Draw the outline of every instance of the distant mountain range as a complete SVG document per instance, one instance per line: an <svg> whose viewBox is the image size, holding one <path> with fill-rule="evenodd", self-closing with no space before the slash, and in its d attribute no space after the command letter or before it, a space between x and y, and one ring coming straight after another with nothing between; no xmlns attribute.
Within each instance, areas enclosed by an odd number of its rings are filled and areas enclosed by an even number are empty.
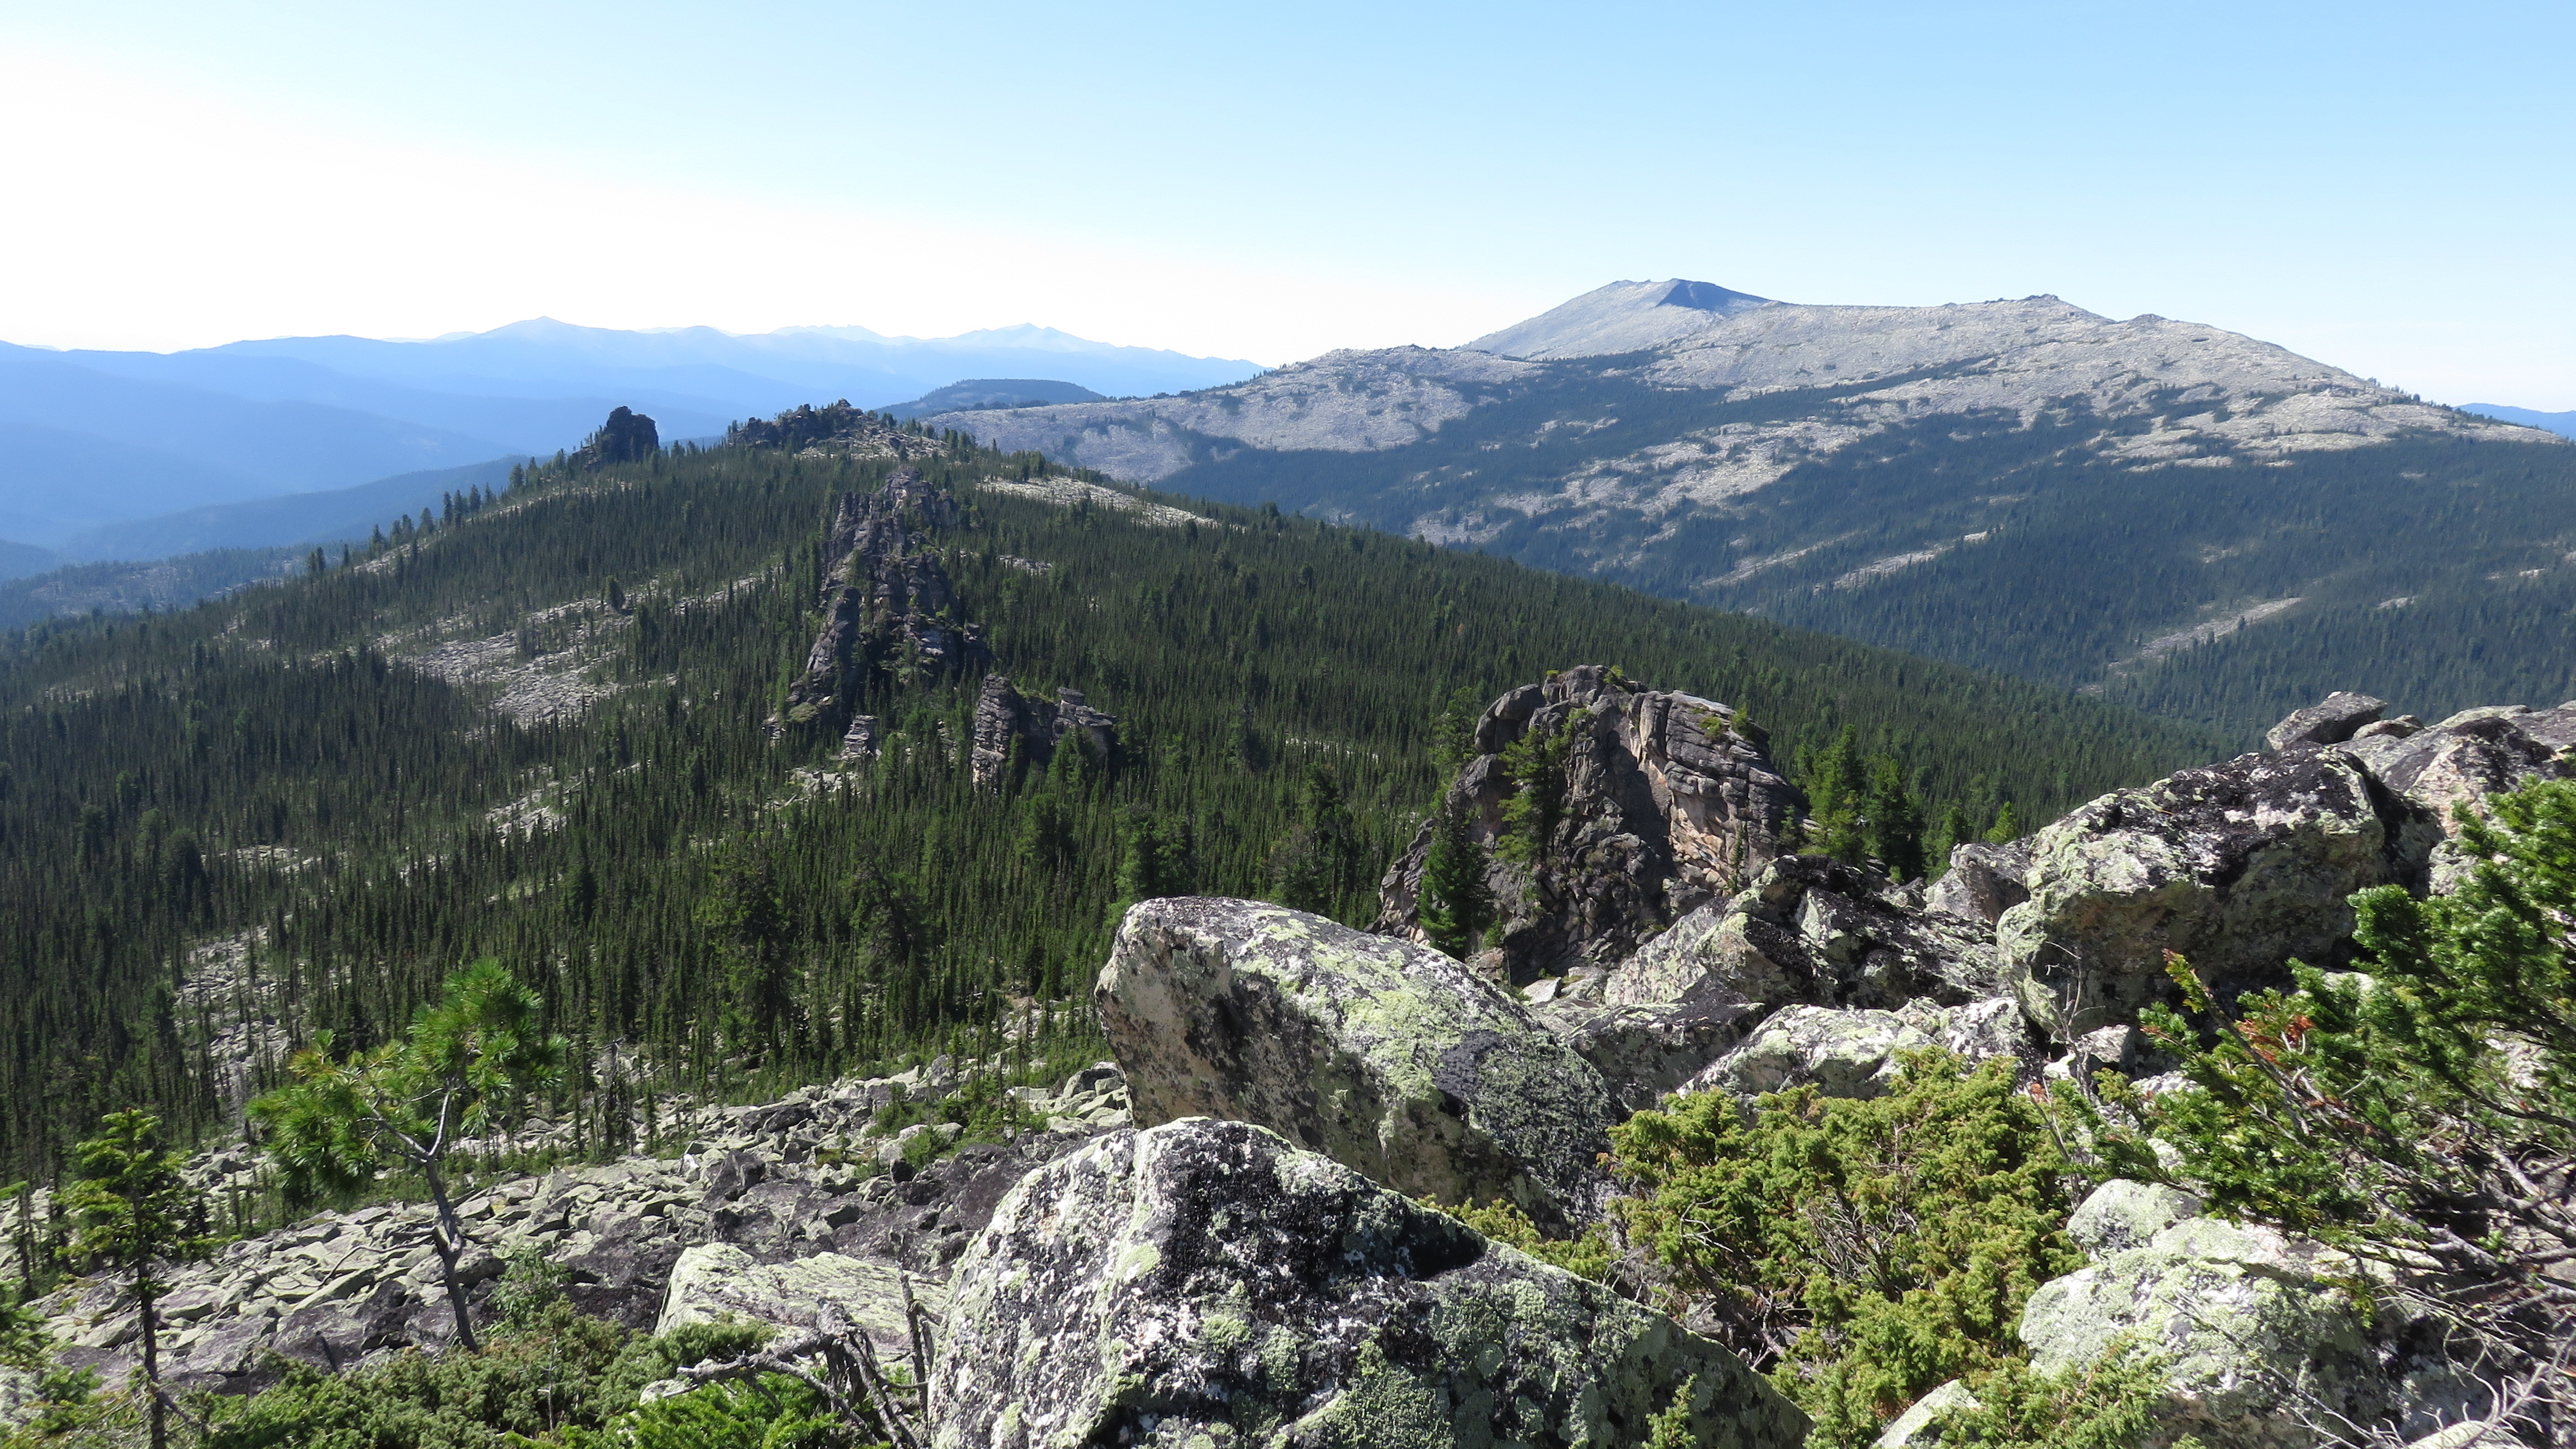
<svg viewBox="0 0 2576 1449"><path fill-rule="evenodd" d="M2334 688L2361 688L2411 707L2576 696L2576 655L2556 622L2576 599L2576 449L2556 433L2434 404L2225 329L2149 315L2116 322L2050 296L1922 308L1792 305L1685 279L1615 283L1460 348L1341 351L1187 397L943 413L928 421L1184 494L1287 509L1490 551L2250 730Z"/></svg>
<svg viewBox="0 0 2576 1449"><path fill-rule="evenodd" d="M2495 404L2474 403L2463 405L2463 411L2556 433L2563 436L2576 437L2576 411L2546 412Z"/></svg>
<svg viewBox="0 0 2576 1449"><path fill-rule="evenodd" d="M1254 363L1092 342L1050 329L1023 325L934 339L887 337L858 327L807 327L741 337L705 327L649 332L586 328L539 318L484 332L418 342L339 337L269 339L176 353L56 351L0 344L0 538L88 558L130 545L111 526L286 495L326 491L501 458L543 456L575 445L620 403L655 416L665 439L720 435L728 421L838 397L876 408L967 378L1036 372L1084 396L1148 395L1238 381L1260 371Z"/></svg>

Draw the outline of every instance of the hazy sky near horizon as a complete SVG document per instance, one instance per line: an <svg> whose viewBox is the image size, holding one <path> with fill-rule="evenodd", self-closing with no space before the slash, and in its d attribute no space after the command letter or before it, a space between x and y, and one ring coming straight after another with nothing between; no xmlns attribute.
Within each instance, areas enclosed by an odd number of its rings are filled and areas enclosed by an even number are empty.
<svg viewBox="0 0 2576 1449"><path fill-rule="evenodd" d="M2153 312L2233 328L2442 400L2576 409L2574 6L2368 4L1165 5L587 4L0 4L1 339L29 344L167 349L291 333L427 336L542 315L598 326L853 324L921 336L1032 321L1098 339L1278 363L1342 346L1453 345L1618 277L1689 276L1788 301L1927 304L2049 292L2111 316Z"/></svg>

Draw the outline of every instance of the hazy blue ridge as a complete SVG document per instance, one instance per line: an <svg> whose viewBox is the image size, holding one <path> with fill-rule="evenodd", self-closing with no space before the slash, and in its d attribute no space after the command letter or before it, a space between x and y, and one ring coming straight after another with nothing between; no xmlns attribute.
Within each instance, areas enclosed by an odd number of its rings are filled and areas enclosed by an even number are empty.
<svg viewBox="0 0 2576 1449"><path fill-rule="evenodd" d="M43 572L58 566L62 560L53 551L32 545L0 539L0 580L16 579Z"/></svg>
<svg viewBox="0 0 2576 1449"><path fill-rule="evenodd" d="M464 492L478 485L491 492L505 485L514 458L504 457L451 468L415 471L343 489L290 494L197 508L94 528L67 539L60 552L84 560L149 560L215 549L250 548L365 540L373 529L439 505L443 493Z"/></svg>
<svg viewBox="0 0 2576 1449"><path fill-rule="evenodd" d="M2463 411L2541 429L2576 438L2576 411L2547 412L2496 404L2474 403L2461 406Z"/></svg>

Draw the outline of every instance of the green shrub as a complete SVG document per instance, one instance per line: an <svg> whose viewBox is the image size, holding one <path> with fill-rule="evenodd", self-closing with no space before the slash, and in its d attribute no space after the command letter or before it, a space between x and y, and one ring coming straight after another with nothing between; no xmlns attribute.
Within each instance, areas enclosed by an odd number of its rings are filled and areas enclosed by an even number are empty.
<svg viewBox="0 0 2576 1449"><path fill-rule="evenodd" d="M1923 1393L1954 1377L1975 1387L2021 1361L2014 1326L2037 1285L2083 1262L2061 1230L2071 1211L2069 1170L2041 1108L2017 1086L2010 1060L1971 1069L1946 1052L1911 1054L1890 1094L1870 1101L1826 1099L1811 1087L1763 1098L1750 1112L1722 1093L1676 1098L1614 1130L1617 1168L1637 1193L1621 1205L1631 1239L1669 1275L1661 1290L1669 1308L1715 1319L1722 1340L1762 1369L1815 1420L1813 1449L1858 1449Z"/></svg>
<svg viewBox="0 0 2576 1449"><path fill-rule="evenodd" d="M746 1353L767 1335L758 1325L695 1324L659 1338L639 1335L603 1320L582 1315L557 1299L518 1327L503 1327L480 1354L407 1352L353 1373L338 1375L296 1365L272 1388L240 1400L201 1397L193 1407L212 1421L206 1449L491 1449L528 1442L563 1443L567 1434L600 1426L636 1410L643 1385L672 1376L679 1366Z"/></svg>

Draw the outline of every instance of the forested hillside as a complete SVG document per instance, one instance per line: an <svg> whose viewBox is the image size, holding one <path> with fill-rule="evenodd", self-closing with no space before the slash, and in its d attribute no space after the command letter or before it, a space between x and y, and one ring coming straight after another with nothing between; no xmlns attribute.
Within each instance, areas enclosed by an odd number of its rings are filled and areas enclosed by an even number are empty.
<svg viewBox="0 0 2576 1449"><path fill-rule="evenodd" d="M1380 873L1453 763L1462 711L1549 670L1586 661L1746 706L1791 763L1855 726L1861 746L1901 757L1934 819L1953 806L1978 830L2009 800L2025 820L2221 751L2215 738L2046 688L1402 539L1249 509L1135 498L967 438L864 422L961 504L954 527L923 528L966 624L1026 694L1073 688L1118 720L1114 752L1071 749L979 788L966 761L982 674L898 650L854 655L825 707L786 708L822 622L826 536L847 492L880 489L898 461L860 446L679 448L603 467L579 454L462 495L300 575L171 615L36 624L0 661L0 1173L57 1170L61 1147L110 1108L147 1103L187 1129L230 1120L242 1086L268 1082L283 1048L328 1025L350 1046L380 1038L460 963L491 954L538 987L586 1062L612 1044L680 1085L748 1093L928 1050L990 1045L1007 1020L1075 1034L1091 1028L1032 1008L1085 988L1124 898L1192 891L1277 898L1365 921ZM843 761L843 734L855 713L878 720L874 757Z"/></svg>

